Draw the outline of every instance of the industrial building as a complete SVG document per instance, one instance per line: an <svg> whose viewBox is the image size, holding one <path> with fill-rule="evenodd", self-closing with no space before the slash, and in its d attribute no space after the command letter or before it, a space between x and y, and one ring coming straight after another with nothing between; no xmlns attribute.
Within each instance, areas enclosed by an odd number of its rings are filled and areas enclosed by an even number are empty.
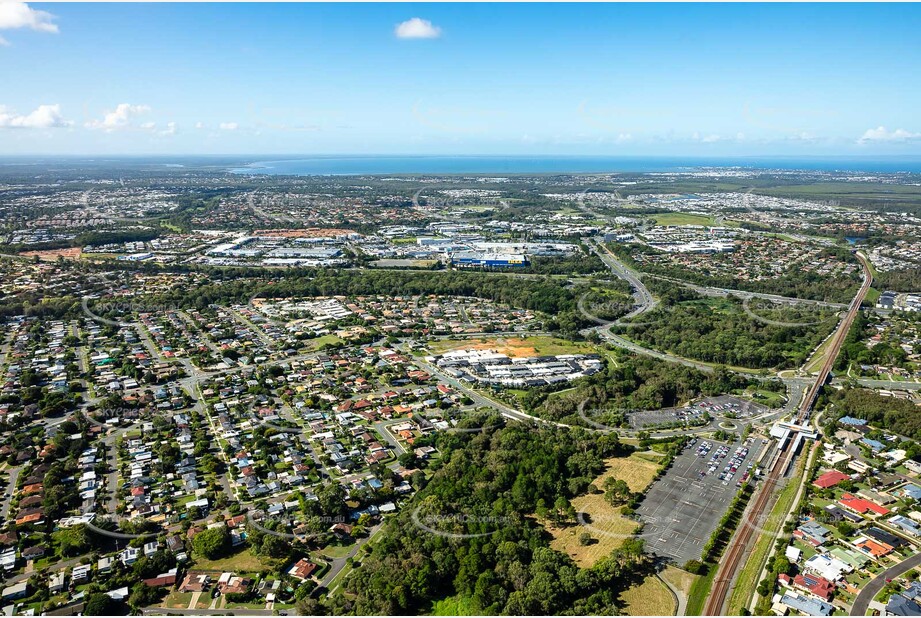
<svg viewBox="0 0 921 618"><path fill-rule="evenodd" d="M513 267L526 267L530 263L527 257L523 254L495 254L471 251L462 251L450 255L450 263L455 266L462 267L496 267L500 268Z"/></svg>

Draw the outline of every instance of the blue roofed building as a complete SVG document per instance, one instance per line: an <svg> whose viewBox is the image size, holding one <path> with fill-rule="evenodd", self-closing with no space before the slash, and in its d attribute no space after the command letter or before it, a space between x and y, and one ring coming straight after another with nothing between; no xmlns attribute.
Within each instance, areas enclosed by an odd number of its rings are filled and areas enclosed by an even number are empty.
<svg viewBox="0 0 921 618"><path fill-rule="evenodd" d="M803 614L811 616L831 616L834 610L834 606L819 599L797 594L788 594L783 595L780 602L784 605Z"/></svg>
<svg viewBox="0 0 921 618"><path fill-rule="evenodd" d="M885 611L887 616L921 616L921 605L916 600L910 599L900 594L894 594L889 599L886 605Z"/></svg>
<svg viewBox="0 0 921 618"><path fill-rule="evenodd" d="M831 530L814 521L807 521L800 525L794 532L794 537L803 541L814 547L818 547L827 542Z"/></svg>
<svg viewBox="0 0 921 618"><path fill-rule="evenodd" d="M921 528L919 528L917 523L910 519L900 515L897 515L889 519L889 523L890 523L900 528L906 532L917 538L921 538Z"/></svg>
<svg viewBox="0 0 921 618"><path fill-rule="evenodd" d="M921 596L921 582L914 580L910 584L907 588L900 593L904 597L911 599L918 601Z"/></svg>
<svg viewBox="0 0 921 618"><path fill-rule="evenodd" d="M861 443L871 448L874 452L878 452L884 449L886 447L881 442L867 438L861 439Z"/></svg>
<svg viewBox="0 0 921 618"><path fill-rule="evenodd" d="M863 419L856 418L848 416L844 416L838 420L839 423L855 427L861 427L866 425L867 421Z"/></svg>
<svg viewBox="0 0 921 618"><path fill-rule="evenodd" d="M921 487L910 483L899 489L900 495L913 499L917 501L921 501Z"/></svg>

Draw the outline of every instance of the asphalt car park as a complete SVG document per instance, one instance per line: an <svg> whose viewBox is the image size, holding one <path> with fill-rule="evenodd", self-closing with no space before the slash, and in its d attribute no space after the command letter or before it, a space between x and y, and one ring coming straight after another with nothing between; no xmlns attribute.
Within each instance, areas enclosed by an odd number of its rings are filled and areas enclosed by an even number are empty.
<svg viewBox="0 0 921 618"><path fill-rule="evenodd" d="M759 440L750 439L730 444L702 439L693 440L675 460L671 468L651 486L637 511L637 515L644 524L642 535L647 551L661 557L670 559L680 566L692 559L700 559L703 548L734 497L744 482L750 479L754 469L750 467L762 445Z"/></svg>
<svg viewBox="0 0 921 618"><path fill-rule="evenodd" d="M728 395L723 395L715 397L709 397L685 406L646 411L634 411L627 416L632 429L641 429L673 423L686 423L696 426L705 426L701 421L705 414L709 414L712 419L729 416L736 419L744 419L758 416L769 411L766 406ZM711 421L710 425L716 427L718 423Z"/></svg>

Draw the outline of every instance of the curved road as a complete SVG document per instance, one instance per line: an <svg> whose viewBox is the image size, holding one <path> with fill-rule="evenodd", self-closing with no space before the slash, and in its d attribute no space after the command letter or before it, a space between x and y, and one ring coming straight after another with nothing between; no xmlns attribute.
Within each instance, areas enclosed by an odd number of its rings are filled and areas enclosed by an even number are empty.
<svg viewBox="0 0 921 618"><path fill-rule="evenodd" d="M856 616L865 616L868 608L869 604L885 586L888 579L895 579L911 569L921 566L921 553L914 555L887 569L882 572L869 582L863 586L855 600L849 615Z"/></svg>
<svg viewBox="0 0 921 618"><path fill-rule="evenodd" d="M628 320L649 311L655 307L658 301L653 296L642 282L638 273L624 264L597 239L591 248L607 267L618 277L626 281L632 286L636 307L630 312L615 322L619 324L623 320Z"/></svg>
<svg viewBox="0 0 921 618"><path fill-rule="evenodd" d="M844 309L848 307L848 303L833 302L782 296L774 294L753 292L744 290L704 286L669 277L644 273L643 276L670 282L687 288L704 295L715 296L734 296L744 299L758 298L784 304L808 304L821 307Z"/></svg>

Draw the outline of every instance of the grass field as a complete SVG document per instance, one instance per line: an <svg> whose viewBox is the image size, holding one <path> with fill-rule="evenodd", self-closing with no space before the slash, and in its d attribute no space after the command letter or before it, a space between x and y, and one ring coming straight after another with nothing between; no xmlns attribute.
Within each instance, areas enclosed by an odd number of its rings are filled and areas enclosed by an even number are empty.
<svg viewBox="0 0 921 618"><path fill-rule="evenodd" d="M621 593L620 598L625 604L624 611L627 616L662 616L675 615L675 605L674 598L664 583L654 576L649 576L640 585L632 587Z"/></svg>
<svg viewBox="0 0 921 618"><path fill-rule="evenodd" d="M688 572L671 565L668 565L659 575L673 586L683 592L685 596L689 595L692 587L698 576L692 574Z"/></svg>
<svg viewBox="0 0 921 618"><path fill-rule="evenodd" d="M620 514L623 507L612 507L606 500L603 493L581 495L571 502L588 526L576 524L556 526L549 522L543 522L547 530L553 537L550 547L570 556L580 567L588 568L621 546L626 539L632 536L638 527L638 523ZM606 459L607 470L592 482L600 489L607 478L612 477L626 482L632 491L640 492L650 485L660 465L636 453L628 457ZM594 538L590 545L582 545L578 537L586 531Z"/></svg>
<svg viewBox="0 0 921 618"><path fill-rule="evenodd" d="M322 549L321 554L331 559L347 557L354 547L354 543L347 545L328 545Z"/></svg>
<svg viewBox="0 0 921 618"><path fill-rule="evenodd" d="M590 568L599 560L621 546L625 540L631 537L639 527L638 523L621 515L621 507L612 507L605 499L602 493L582 496L572 501L573 505L582 516L583 521L589 522L591 527L574 524L559 527L549 522L544 522L545 528L554 537L549 546L554 549L570 556L577 565L583 568ZM594 540L590 545L582 545L578 537L587 531Z"/></svg>
<svg viewBox="0 0 921 618"><path fill-rule="evenodd" d="M327 344L337 344L342 343L342 339L332 334L328 334L306 341L306 347L311 351L320 349L323 346Z"/></svg>
<svg viewBox="0 0 921 618"><path fill-rule="evenodd" d="M455 595L434 602L429 615L436 616L475 616L481 613L476 609L472 599L461 595Z"/></svg>
<svg viewBox="0 0 921 618"><path fill-rule="evenodd" d="M241 572L257 572L268 569L272 569L274 565L270 562L264 561L259 557L254 555L249 549L244 549L234 554L214 560L210 560L196 554L194 554L194 568L198 569Z"/></svg>
<svg viewBox="0 0 921 618"><path fill-rule="evenodd" d="M595 352L596 348L590 344L574 342L553 337L541 336L531 337L508 337L443 340L435 341L428 344L430 350L435 354L442 354L449 351L462 349L473 350L492 349L512 357L522 357L548 355L587 353Z"/></svg>
<svg viewBox="0 0 921 618"><path fill-rule="evenodd" d="M699 616L702 614L705 602L709 595L718 566L714 564L710 564L709 572L704 576L697 576L690 588L686 610L686 616Z"/></svg>
<svg viewBox="0 0 921 618"><path fill-rule="evenodd" d="M633 492L641 492L649 486L654 478L660 466L657 462L650 460L657 456L649 453L635 453L627 457L611 458L606 460L607 470L593 482L601 489L605 480L610 477L625 481Z"/></svg>
<svg viewBox="0 0 921 618"><path fill-rule="evenodd" d="M665 455L662 453L651 451L641 452L635 454L634 456L640 459L651 462L655 464L659 464Z"/></svg>
<svg viewBox="0 0 921 618"><path fill-rule="evenodd" d="M756 389L752 388L740 393L740 396L748 398L758 403L774 408L778 408L782 406L785 400L785 394L763 389Z"/></svg>
<svg viewBox="0 0 921 618"><path fill-rule="evenodd" d="M170 592L163 600L160 604L160 607L174 609L182 608L183 609L187 608L192 598L192 593L182 593L177 590L171 590Z"/></svg>
<svg viewBox="0 0 921 618"><path fill-rule="evenodd" d="M709 216L675 212L671 213L655 214L653 217L657 224L665 226L670 225L701 225L706 226L714 224L714 219Z"/></svg>

